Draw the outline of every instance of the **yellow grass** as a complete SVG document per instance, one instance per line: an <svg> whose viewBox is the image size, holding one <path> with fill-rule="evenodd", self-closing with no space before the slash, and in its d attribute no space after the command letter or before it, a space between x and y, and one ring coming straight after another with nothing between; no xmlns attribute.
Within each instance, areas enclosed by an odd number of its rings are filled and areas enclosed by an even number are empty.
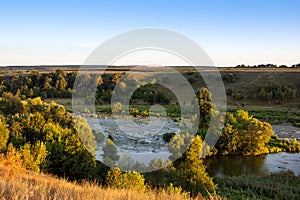
<svg viewBox="0 0 300 200"><path fill-rule="evenodd" d="M171 193L164 190L157 190L149 189L147 192L143 193L131 190L124 190L100 187L96 184L87 183L79 184L62 179L59 179L50 175L30 172L18 167L11 167L0 165L0 199L3 200L10 199L15 200L24 199L37 200L46 199L63 200L67 199L94 200L100 199L107 200L113 199L124 200L163 200L175 200L192 199L186 195L175 193ZM212 195L206 199L220 199L217 195ZM203 199L200 195L194 199Z"/></svg>

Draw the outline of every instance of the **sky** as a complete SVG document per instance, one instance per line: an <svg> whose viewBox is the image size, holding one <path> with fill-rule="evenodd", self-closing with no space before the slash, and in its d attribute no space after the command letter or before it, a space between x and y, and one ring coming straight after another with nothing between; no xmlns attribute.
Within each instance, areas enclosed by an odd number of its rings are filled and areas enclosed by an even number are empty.
<svg viewBox="0 0 300 200"><path fill-rule="evenodd" d="M13 0L7 1L0 0L0 65L43 65L82 64L94 49L110 38L124 32L140 28L152 27L172 30L180 33L195 41L202 47L217 66L235 66L239 64L244 64L248 65L274 63L279 65L284 64L289 66L300 62L300 1L294 0L211 0L204 1L198 0L154 0L136 1L130 0L94 1L90 0L82 1L73 0L17 1ZM116 62L120 64L142 64L141 53L135 56L131 55L123 62ZM182 64L178 59L168 56L160 55L163 64ZM145 58L145 64L151 62L148 57L159 56L154 54Z"/></svg>

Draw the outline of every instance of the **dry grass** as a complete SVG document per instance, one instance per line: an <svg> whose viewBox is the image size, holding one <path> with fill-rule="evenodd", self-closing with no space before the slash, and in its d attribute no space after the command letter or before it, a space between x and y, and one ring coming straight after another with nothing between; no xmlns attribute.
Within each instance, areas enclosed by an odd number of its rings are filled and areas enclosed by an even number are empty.
<svg viewBox="0 0 300 200"><path fill-rule="evenodd" d="M63 200L66 199L80 199L84 200L95 199L103 199L108 200L113 199L124 200L122 199L139 200L141 199L146 200L175 200L192 199L188 196L183 194L166 192L166 190L155 190L149 189L147 192L143 193L131 190L123 190L101 187L96 184L86 183L80 185L76 183L69 182L66 180L57 178L52 176L39 173L39 174L16 168L0 165L0 200L11 199L11 200L28 199L32 200L51 199ZM217 195L212 195L206 199L220 199ZM204 199L200 195L194 199Z"/></svg>

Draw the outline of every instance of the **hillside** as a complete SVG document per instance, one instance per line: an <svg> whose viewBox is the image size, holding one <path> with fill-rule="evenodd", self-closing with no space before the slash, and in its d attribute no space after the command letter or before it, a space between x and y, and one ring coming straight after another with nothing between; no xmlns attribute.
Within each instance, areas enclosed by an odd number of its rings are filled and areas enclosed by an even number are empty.
<svg viewBox="0 0 300 200"><path fill-rule="evenodd" d="M112 199L151 200L187 200L192 199L187 195L176 192L172 192L164 190L155 190L149 189L144 193L132 190L105 188L101 187L96 184L92 184L87 182L82 184L81 185L75 182L69 182L64 179L59 179L53 176L39 173L30 172L20 168L10 167L0 165L0 199L28 199L32 200L49 199L60 199L58 200L73 199L95 200L102 199L108 200ZM220 199L218 196L211 196L210 199ZM199 196L194 199L205 199Z"/></svg>

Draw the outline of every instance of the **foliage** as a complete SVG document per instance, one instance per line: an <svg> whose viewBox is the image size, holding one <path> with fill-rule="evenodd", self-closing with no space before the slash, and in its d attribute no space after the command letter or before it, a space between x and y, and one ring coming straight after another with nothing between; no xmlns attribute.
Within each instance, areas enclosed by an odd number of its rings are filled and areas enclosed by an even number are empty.
<svg viewBox="0 0 300 200"><path fill-rule="evenodd" d="M8 143L12 143L13 147L17 149L23 161L23 164L25 168L35 171L46 171L61 176L66 176L71 179L92 178L92 172L95 166L95 159L93 156L94 146L95 140L91 130L86 121L79 117L75 117L74 121L72 115L65 110L63 106L59 105L54 102L48 103L42 101L40 97L36 98L20 101L22 106L22 112L5 115L9 131ZM1 100L7 102L13 97L9 94L3 94ZM83 140L81 140L79 131L84 132ZM6 107L0 109L5 114ZM89 149L92 153L88 152Z"/></svg>
<svg viewBox="0 0 300 200"><path fill-rule="evenodd" d="M287 152L300 152L300 142L298 142L296 138L293 138L293 140L285 139L281 139L277 136L272 136L270 140L267 145L270 153L275 153L284 151Z"/></svg>
<svg viewBox="0 0 300 200"><path fill-rule="evenodd" d="M21 147L20 151L20 155L22 160L23 166L27 169L37 172L41 171L40 170L40 166L42 166L45 161L47 154L46 145L42 142L37 142L33 145L29 144L31 143L26 143L25 145Z"/></svg>
<svg viewBox="0 0 300 200"><path fill-rule="evenodd" d="M279 108L270 109L248 108L243 109L247 111L253 115L254 116L252 117L274 124L293 123L291 124L298 122L296 121L300 121L300 111L295 109L291 110L285 109L277 109ZM230 112L235 112L240 109L231 108L226 111Z"/></svg>
<svg viewBox="0 0 300 200"><path fill-rule="evenodd" d="M293 123L293 126L298 127L300 127L300 122L297 122Z"/></svg>
<svg viewBox="0 0 300 200"><path fill-rule="evenodd" d="M81 141L84 145L87 150L93 155L95 155L96 142L95 137L93 133L91 128L87 122L88 121L84 118L80 116L78 116L72 121L75 123L75 127L78 134L81 140Z"/></svg>
<svg viewBox="0 0 300 200"><path fill-rule="evenodd" d="M195 199L188 196L184 193L182 194L177 192L167 191L163 189L155 189L147 188L147 192L142 192L126 189L118 189L100 186L94 183L85 182L80 184L77 182L70 182L65 179L61 179L48 175L40 173L35 173L22 170L18 167L18 171L14 170L10 167L2 165L0 159L0 193L2 199L30 199L34 200L45 199L59 199L63 200L72 199L82 199L86 200L103 199L109 200L122 199L141 200L139 199L156 200L190 200ZM222 199L218 196L213 194L213 198L204 198L199 195L196 199L200 200L209 199Z"/></svg>
<svg viewBox="0 0 300 200"><path fill-rule="evenodd" d="M194 195L198 193L207 194L207 191L211 192L215 191L216 187L206 171L206 167L203 163L202 157L202 147L203 143L200 136L196 136L193 140L191 145L189 149L186 153L186 159L182 162L178 168L175 173L176 177L172 184L177 186L181 186L184 190L189 191Z"/></svg>
<svg viewBox="0 0 300 200"><path fill-rule="evenodd" d="M218 194L227 198L232 199L279 199L298 199L299 197L300 190L299 186L300 182L300 177L293 174L293 172L287 171L282 171L266 176L246 175L234 177L227 176L219 177L215 177L215 180L218 185Z"/></svg>
<svg viewBox="0 0 300 200"><path fill-rule="evenodd" d="M266 145L269 141L272 135L274 134L272 130L271 125L265 122L261 122L249 115L248 111L239 110L234 114L229 113L227 116L226 126L217 146L221 153L237 154L250 155L255 155L268 152L268 149Z"/></svg>
<svg viewBox="0 0 300 200"><path fill-rule="evenodd" d="M165 105L170 103L171 101L170 97L165 93L161 91L163 89L158 90L157 87L159 85L155 84L149 84L142 86L135 90L131 97L131 103L132 103L137 100L141 100L145 103L152 105L157 104ZM162 87L164 86L159 86Z"/></svg>
<svg viewBox="0 0 300 200"><path fill-rule="evenodd" d="M4 92L0 98L0 112L1 112L5 115L12 115L18 113L22 113L24 108L23 107L21 100L17 97L15 96L11 93Z"/></svg>
<svg viewBox="0 0 300 200"><path fill-rule="evenodd" d="M0 117L0 152L6 149L6 147L9 137L9 131L7 127L7 125L4 120L3 120L1 116Z"/></svg>
<svg viewBox="0 0 300 200"><path fill-rule="evenodd" d="M187 133L183 133L185 134L177 134L173 137L169 143L168 149L172 154L172 158L175 159L176 159L182 156L188 148L191 143L192 139L194 136L194 135Z"/></svg>
<svg viewBox="0 0 300 200"><path fill-rule="evenodd" d="M122 104L119 102L117 102L113 104L112 107L112 112L115 113L120 113L122 110Z"/></svg>
<svg viewBox="0 0 300 200"><path fill-rule="evenodd" d="M127 85L119 80L123 75L129 77L128 73L116 73L116 72L104 74L100 77L95 73L89 73L78 75L76 71L71 72L62 70L51 71L46 73L41 73L37 69L28 73L24 71L21 73L13 73L4 75L0 75L0 95L6 92L11 92L13 95L22 99L40 97L43 99L62 98L71 98L73 91L74 82L76 81L79 87L88 86L84 89L76 92L82 96L86 96L86 103L92 103L93 97L84 95L91 93L96 86L95 100L97 105L110 104L112 94L116 85L119 84L122 91L126 93ZM292 81L298 74L286 73L281 69L276 70L280 73L270 76L269 72L264 71L253 73L248 73L248 71L242 72L236 72L232 69L228 70L224 69L221 73L223 79L229 96L234 97L227 100L232 100L238 101L242 100L254 105L258 99L263 102L282 104L286 101L297 98L299 95L297 88L297 81ZM176 96L166 88L153 82L149 84L139 87L133 94L129 103L146 104L176 105L177 101ZM202 79L193 72L185 72L189 69L187 67L182 73L189 80L195 91L197 91L205 85ZM137 86L140 84L138 80L131 78L128 84ZM270 64L264 65L252 66L266 68L278 66ZM257 82L252 84L248 84L252 78L258 78ZM293 65L291 70L295 69L299 65ZM268 79L260 78L268 75ZM247 73L247 79L244 74ZM280 77L289 77L282 79Z"/></svg>
<svg viewBox="0 0 300 200"><path fill-rule="evenodd" d="M202 129L207 130L207 129L209 126L210 119L212 110L214 107L214 106L211 101L211 94L207 88L201 88L199 94L199 110L200 116L199 125L199 129Z"/></svg>
<svg viewBox="0 0 300 200"><path fill-rule="evenodd" d="M178 186L180 187L174 187L174 186L171 182L167 188L167 191L172 194L182 194L187 197L191 195L190 194L189 192L184 192L182 188L183 187Z"/></svg>
<svg viewBox="0 0 300 200"><path fill-rule="evenodd" d="M20 152L15 148L14 148L12 144L9 144L7 147L7 152L6 150L5 154L0 154L0 165L6 166L11 168L11 170L23 170L24 168L24 166L23 166Z"/></svg>
<svg viewBox="0 0 300 200"><path fill-rule="evenodd" d="M154 159L150 161L148 168L149 172L145 173L146 182L150 185L156 187L165 187L165 186L170 184L173 179L176 168L174 166L172 161L170 160L165 161L164 159Z"/></svg>
<svg viewBox="0 0 300 200"><path fill-rule="evenodd" d="M145 184L145 179L142 175L137 172L133 171L134 172L129 171L124 173L121 172L119 168L112 168L108 173L106 177L106 182L109 187L120 189L128 189L135 190L140 192L144 192L145 191L147 187Z"/></svg>
<svg viewBox="0 0 300 200"><path fill-rule="evenodd" d="M104 163L106 163L110 165L111 166L115 165L115 163L120 157L117 153L117 148L115 146L114 142L110 139L108 139L106 144L103 148L104 156L103 154Z"/></svg>
<svg viewBox="0 0 300 200"><path fill-rule="evenodd" d="M284 101L295 98L297 93L297 90L293 87L289 85L284 85L277 83L269 83L264 86L258 88L258 99L265 101L274 101L278 103L279 102Z"/></svg>

